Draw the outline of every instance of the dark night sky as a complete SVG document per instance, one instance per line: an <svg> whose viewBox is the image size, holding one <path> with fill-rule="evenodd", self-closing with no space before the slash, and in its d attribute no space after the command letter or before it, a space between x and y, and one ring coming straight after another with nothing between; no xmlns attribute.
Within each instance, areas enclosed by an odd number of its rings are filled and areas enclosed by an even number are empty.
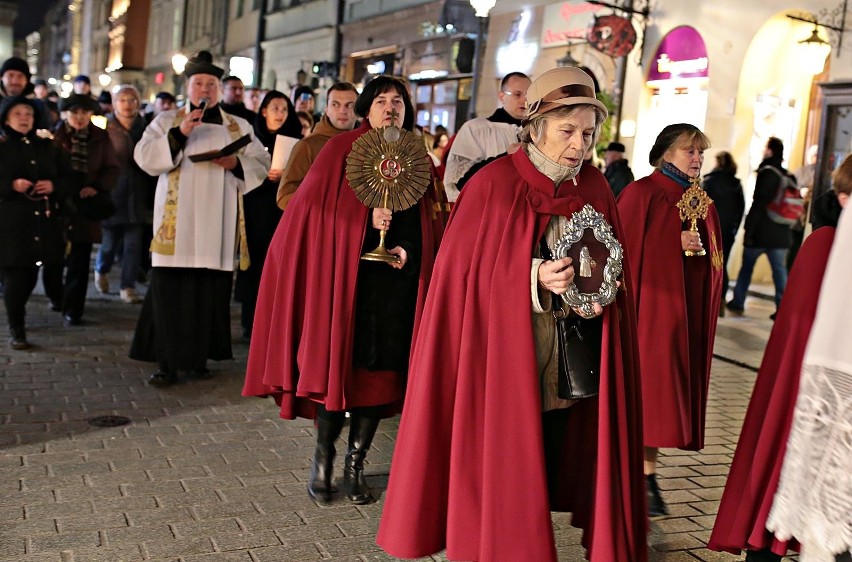
<svg viewBox="0 0 852 562"><path fill-rule="evenodd" d="M14 35L16 39L23 39L27 34L39 29L41 27L45 13L54 0L18 0L19 12L15 24Z"/></svg>

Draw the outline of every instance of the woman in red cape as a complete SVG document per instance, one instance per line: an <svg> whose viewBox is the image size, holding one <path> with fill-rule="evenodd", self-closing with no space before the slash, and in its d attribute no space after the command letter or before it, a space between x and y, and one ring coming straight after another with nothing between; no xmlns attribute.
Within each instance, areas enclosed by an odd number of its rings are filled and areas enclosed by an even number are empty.
<svg viewBox="0 0 852 562"><path fill-rule="evenodd" d="M713 550L740 554L740 550L747 550L747 562L779 562L789 549L800 551L797 540L781 541L765 528L778 486L797 399L801 372L807 344L816 315L820 292L836 230L833 226L816 229L805 241L795 259L755 384L708 547ZM839 193L852 191L852 158L847 158L834 173L833 188Z"/></svg>
<svg viewBox="0 0 852 562"><path fill-rule="evenodd" d="M335 454L334 442L342 431L346 411L351 411L349 446L344 465L344 489L349 500L359 505L374 500L363 476L363 463L381 418L396 414L401 406L414 326L422 308L442 227L430 189L412 208L392 214L389 209L369 209L359 201L345 176L346 158L356 140L372 128L396 125L411 132L415 115L405 86L393 77L381 76L370 82L356 102L356 112L366 119L360 129L338 135L325 145L288 206L272 240L263 270L243 392L244 396L273 396L280 408L280 417L291 420L298 416L317 419L317 444L307 492L318 501L329 502L332 492L332 465ZM387 231L387 248L401 259L397 264L362 261L359 256L377 246L381 229Z"/></svg>
<svg viewBox="0 0 852 562"><path fill-rule="evenodd" d="M688 223L681 221L677 204L690 184L699 177L704 151L711 143L701 131L688 123L666 126L658 136L649 156L650 164L657 168L651 175L629 184L618 197L618 209L623 218L626 252L632 273L638 325L641 381L644 416L645 471L650 516L655 517L669 514L656 482L656 462L658 447L671 447L698 451L704 446L704 431L712 352L722 288L722 241L718 215L713 205L709 206L706 219L697 221L698 232L690 232ZM704 248L705 255L684 256L684 251L698 252Z"/></svg>
<svg viewBox="0 0 852 562"><path fill-rule="evenodd" d="M377 543L393 557L418 558L446 549L448 559L484 562L528 561L551 562L557 561L550 511L573 511L572 524L585 530L583 541L589 559L598 562L640 562L647 559L646 512L641 471L641 408L637 365L635 325L629 282L625 280L615 302L594 313L603 317L599 395L544 412L555 395L547 390L538 354L555 348L551 316L551 342L539 344L532 292L562 293L573 276L570 258L555 261L537 259L540 241L551 225L590 204L607 219L617 239L622 233L614 199L600 171L581 162L607 113L595 98L592 79L580 69L566 67L546 72L531 85L527 95L530 119L553 112L552 123L544 122L548 145L541 130L523 143L524 148L483 168L465 186L448 225L412 354L408 387ZM559 411L562 437L553 488L548 488L542 415ZM557 146L567 138L568 147L563 153L531 145Z"/></svg>

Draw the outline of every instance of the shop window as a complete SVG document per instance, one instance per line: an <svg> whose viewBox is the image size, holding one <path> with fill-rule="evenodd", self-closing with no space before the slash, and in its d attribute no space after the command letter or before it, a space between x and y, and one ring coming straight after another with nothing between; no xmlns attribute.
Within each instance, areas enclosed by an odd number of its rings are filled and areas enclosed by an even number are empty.
<svg viewBox="0 0 852 562"><path fill-rule="evenodd" d="M449 80L435 83L418 84L416 90L417 125L432 132L439 125L445 127L452 135L455 129L457 109L458 80Z"/></svg>

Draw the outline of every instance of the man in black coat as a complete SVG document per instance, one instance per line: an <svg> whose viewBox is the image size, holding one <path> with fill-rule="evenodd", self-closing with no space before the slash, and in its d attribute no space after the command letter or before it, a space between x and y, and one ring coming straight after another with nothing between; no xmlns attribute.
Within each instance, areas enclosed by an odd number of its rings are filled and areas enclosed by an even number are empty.
<svg viewBox="0 0 852 562"><path fill-rule="evenodd" d="M745 300L752 277L755 261L764 253L769 260L775 287L775 297L776 307L780 302L787 283L786 254L792 243L792 236L789 225L776 222L771 219L766 208L776 197L783 178L788 177L795 180L782 165L783 157L783 142L775 137L770 137L765 148L763 161L758 169L753 201L745 220L744 246L743 261L735 286L733 299L726 304L729 311L743 313Z"/></svg>
<svg viewBox="0 0 852 562"><path fill-rule="evenodd" d="M229 114L238 116L246 120L249 124L253 124L256 117L256 113L248 109L243 102L244 88L242 80L236 76L226 76L222 81L223 97L219 104L222 109Z"/></svg>
<svg viewBox="0 0 852 562"><path fill-rule="evenodd" d="M616 142L611 142L607 147L604 156L604 160L606 164L604 175L610 186L615 197L629 184L634 181L634 176L631 169L628 164L628 160L623 157L626 151L625 147L622 143Z"/></svg>

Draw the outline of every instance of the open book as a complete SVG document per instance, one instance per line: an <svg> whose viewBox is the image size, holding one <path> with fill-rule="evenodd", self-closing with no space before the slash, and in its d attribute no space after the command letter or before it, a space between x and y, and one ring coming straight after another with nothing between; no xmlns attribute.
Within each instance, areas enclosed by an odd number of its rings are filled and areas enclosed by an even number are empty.
<svg viewBox="0 0 852 562"><path fill-rule="evenodd" d="M189 155L189 159L193 162L201 162L208 161L233 154L243 147L247 145L251 142L251 138L249 134L246 135L218 150L209 151L197 154Z"/></svg>

